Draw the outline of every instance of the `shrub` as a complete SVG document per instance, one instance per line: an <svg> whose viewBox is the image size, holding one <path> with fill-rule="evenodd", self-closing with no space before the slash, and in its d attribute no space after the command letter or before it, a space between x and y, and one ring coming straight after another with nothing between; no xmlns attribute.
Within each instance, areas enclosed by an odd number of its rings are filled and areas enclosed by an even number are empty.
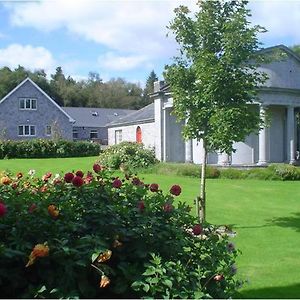
<svg viewBox="0 0 300 300"><path fill-rule="evenodd" d="M116 169L122 167L126 169L146 168L153 164L157 163L155 156L154 150L150 150L145 148L143 144L130 142L122 142L122 143L115 145L109 147L102 152L99 158L99 162L104 165L108 166L109 168Z"/></svg>
<svg viewBox="0 0 300 300"><path fill-rule="evenodd" d="M300 169L292 165L284 164L274 164L268 167L268 169L274 173L282 180L300 180Z"/></svg>
<svg viewBox="0 0 300 300"><path fill-rule="evenodd" d="M0 159L7 158L42 158L65 157L74 157L91 156L95 156L99 155L101 149L99 144L87 142L79 141L76 142L64 140L60 140L56 141L52 140L32 139L33 140L11 141L0 141Z"/></svg>
<svg viewBox="0 0 300 300"><path fill-rule="evenodd" d="M237 285L234 263L237 252L234 248L229 246L228 236L209 224L204 229L190 213L190 207L174 199L181 191L180 186L172 186L169 194L165 194L153 183L151 188L136 177L114 178L106 168L94 165L93 169L98 173L76 174L67 173L63 176L53 178L50 172L40 178L23 176L19 173L15 177L4 173L0 181L0 274L1 296L7 298L136 298L144 297L165 298L226 298L231 296Z"/></svg>

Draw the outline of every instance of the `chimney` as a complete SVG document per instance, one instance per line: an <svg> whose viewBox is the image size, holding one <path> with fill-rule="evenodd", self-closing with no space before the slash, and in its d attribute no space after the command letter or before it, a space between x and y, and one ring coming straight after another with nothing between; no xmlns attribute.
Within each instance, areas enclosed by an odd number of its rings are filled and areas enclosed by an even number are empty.
<svg viewBox="0 0 300 300"><path fill-rule="evenodd" d="M165 82L163 81L155 81L154 84L154 92L159 92L161 89L165 84Z"/></svg>

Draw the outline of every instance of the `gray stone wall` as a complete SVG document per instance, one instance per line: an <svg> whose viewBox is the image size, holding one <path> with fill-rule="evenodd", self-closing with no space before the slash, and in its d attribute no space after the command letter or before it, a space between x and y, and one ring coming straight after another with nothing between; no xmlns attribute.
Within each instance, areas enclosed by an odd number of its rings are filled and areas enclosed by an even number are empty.
<svg viewBox="0 0 300 300"><path fill-rule="evenodd" d="M63 139L72 139L72 124L67 116L57 107L42 93L29 81L27 81L22 85L4 101L0 105L0 132L5 132L5 136L2 136L2 138L18 140L19 139L25 139L40 138L47 139L52 137L46 134L46 127L54 124L55 121ZM37 99L37 110L20 110L19 105L19 99L24 97L34 98ZM36 129L36 133L35 136L18 136L18 125L35 125Z"/></svg>
<svg viewBox="0 0 300 300"><path fill-rule="evenodd" d="M79 137L73 140L91 140L90 135L91 131L94 130L92 131L96 130L98 134L98 138L96 139L92 139L104 145L107 145L108 143L108 132L107 127L78 127L74 126L73 129L73 131L77 131Z"/></svg>

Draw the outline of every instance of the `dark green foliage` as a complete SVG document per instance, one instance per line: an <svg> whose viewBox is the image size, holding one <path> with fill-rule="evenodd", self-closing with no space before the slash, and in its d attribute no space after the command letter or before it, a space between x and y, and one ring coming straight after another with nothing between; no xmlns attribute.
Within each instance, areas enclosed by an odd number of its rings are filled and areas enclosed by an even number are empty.
<svg viewBox="0 0 300 300"><path fill-rule="evenodd" d="M121 78L113 78L104 83L97 72L90 72L87 80L83 80L77 81L71 77L65 75L61 67L57 67L55 73L50 76L50 80L47 79L47 75L43 70L31 71L20 66L14 70L7 67L0 68L0 99L8 93L27 77L29 77L37 84L54 100L61 106L84 107L122 108L138 109L144 106L143 90L139 84L128 82Z"/></svg>
<svg viewBox="0 0 300 300"><path fill-rule="evenodd" d="M99 157L99 161L104 165L108 166L109 168L116 169L122 168L127 169L146 168L158 162L155 157L154 150L146 149L143 144L136 143L132 142L123 142L116 145L111 146L103 151Z"/></svg>
<svg viewBox="0 0 300 300"><path fill-rule="evenodd" d="M0 159L7 158L44 158L67 157L96 156L100 154L101 148L99 144L95 143L76 141L76 142L64 140L59 140L57 141L51 140L33 139L31 140L14 141L10 140L0 141Z"/></svg>
<svg viewBox="0 0 300 300"><path fill-rule="evenodd" d="M155 70L152 70L148 77L146 81L146 83L145 87L143 91L143 95L142 106L145 106L153 102L152 98L148 95L154 92L154 82L158 80L158 78L154 71Z"/></svg>
<svg viewBox="0 0 300 300"><path fill-rule="evenodd" d="M99 168L98 173L85 173L82 181L77 180L67 184L70 173L63 178L52 179L51 173L40 178L16 177L8 175L1 178L0 191L1 198L0 209L0 282L2 298L137 298L145 297L164 298L229 298L234 292L238 283L235 278L234 262L238 251L228 245L228 235L215 227L207 225L203 228L202 235L194 235L192 229L197 221L190 213L190 207L183 203L176 201L172 194L164 194L159 190L153 192L136 177L116 178L105 168ZM35 245L46 243L49 248L49 255L36 258L32 265L26 266L29 260L29 256ZM106 288L99 287L102 276L109 278L110 282ZM53 215L53 206L57 209L58 213Z"/></svg>

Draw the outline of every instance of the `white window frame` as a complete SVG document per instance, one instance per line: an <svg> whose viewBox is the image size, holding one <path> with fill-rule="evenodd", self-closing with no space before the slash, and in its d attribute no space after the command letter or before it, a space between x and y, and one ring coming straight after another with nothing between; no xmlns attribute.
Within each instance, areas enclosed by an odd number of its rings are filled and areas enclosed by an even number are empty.
<svg viewBox="0 0 300 300"><path fill-rule="evenodd" d="M47 125L46 127L45 134L46 132L46 136L51 136L52 134L52 126L51 125Z"/></svg>
<svg viewBox="0 0 300 300"><path fill-rule="evenodd" d="M74 140L79 138L78 137L78 135L79 131L77 129L73 129L72 134L72 136ZM74 132L77 136L77 137L74 137Z"/></svg>
<svg viewBox="0 0 300 300"><path fill-rule="evenodd" d="M19 110L37 110L37 99L35 98L21 97L23 98L19 98ZM29 102L28 108L26 104L27 101L29 101L28 104ZM24 106L22 109L21 105L22 101ZM33 104L35 101L35 108L33 108Z"/></svg>
<svg viewBox="0 0 300 300"><path fill-rule="evenodd" d="M123 139L122 136L122 129L118 129L120 130L115 130L115 144L117 144L121 143Z"/></svg>
<svg viewBox="0 0 300 300"><path fill-rule="evenodd" d="M90 130L90 138L91 139L98 139L98 138L98 131L96 130ZM95 137L93 137L91 136L92 134L96 134L97 136Z"/></svg>
<svg viewBox="0 0 300 300"><path fill-rule="evenodd" d="M27 137L32 137L36 136L36 126L34 125L27 124L25 125L18 125L18 136ZM20 127L22 127L22 134L20 134ZM28 127L28 134L26 134L26 127ZM33 127L34 129L34 134L31 134Z"/></svg>

